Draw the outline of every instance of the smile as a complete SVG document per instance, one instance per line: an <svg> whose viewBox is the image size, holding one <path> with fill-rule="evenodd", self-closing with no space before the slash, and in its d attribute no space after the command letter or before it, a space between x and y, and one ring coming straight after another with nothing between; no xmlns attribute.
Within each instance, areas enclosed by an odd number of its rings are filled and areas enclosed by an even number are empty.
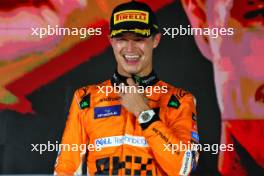
<svg viewBox="0 0 264 176"><path fill-rule="evenodd" d="M137 60L141 57L138 55L124 55L124 58L128 60Z"/></svg>
<svg viewBox="0 0 264 176"><path fill-rule="evenodd" d="M125 55L127 54L123 55L123 56L125 60L128 64L134 64L138 63L140 59L140 55Z"/></svg>

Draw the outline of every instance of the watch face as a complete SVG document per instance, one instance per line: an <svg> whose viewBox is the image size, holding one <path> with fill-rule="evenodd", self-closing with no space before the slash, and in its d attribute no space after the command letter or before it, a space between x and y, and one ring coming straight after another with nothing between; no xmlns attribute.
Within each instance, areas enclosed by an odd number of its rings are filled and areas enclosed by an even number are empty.
<svg viewBox="0 0 264 176"><path fill-rule="evenodd" d="M142 123L146 123L150 121L151 121L152 118L155 114L156 113L152 110L149 110L141 112L141 114L139 116L138 120L140 124Z"/></svg>
<svg viewBox="0 0 264 176"><path fill-rule="evenodd" d="M150 118L150 116L147 112L142 114L142 118L145 122L146 121Z"/></svg>

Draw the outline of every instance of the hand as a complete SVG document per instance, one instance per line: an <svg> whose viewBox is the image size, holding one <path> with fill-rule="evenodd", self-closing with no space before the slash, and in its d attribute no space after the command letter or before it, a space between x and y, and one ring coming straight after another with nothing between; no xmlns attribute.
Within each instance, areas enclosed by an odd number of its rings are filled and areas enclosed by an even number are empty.
<svg viewBox="0 0 264 176"><path fill-rule="evenodd" d="M121 100L121 104L130 112L133 113L137 118L141 112L144 111L151 109L148 105L148 101L145 95L136 91L137 92L120 93ZM137 85L132 78L128 78L127 80L128 86L135 86L137 90Z"/></svg>

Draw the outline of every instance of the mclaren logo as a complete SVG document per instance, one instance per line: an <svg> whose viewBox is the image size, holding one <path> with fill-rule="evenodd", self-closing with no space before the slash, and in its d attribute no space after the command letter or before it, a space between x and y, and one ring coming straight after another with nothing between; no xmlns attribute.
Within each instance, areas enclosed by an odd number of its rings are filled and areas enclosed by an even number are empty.
<svg viewBox="0 0 264 176"><path fill-rule="evenodd" d="M149 13L145 11L137 10L125 10L114 14L114 24L118 24L117 23L130 21L141 22L148 24L149 17Z"/></svg>

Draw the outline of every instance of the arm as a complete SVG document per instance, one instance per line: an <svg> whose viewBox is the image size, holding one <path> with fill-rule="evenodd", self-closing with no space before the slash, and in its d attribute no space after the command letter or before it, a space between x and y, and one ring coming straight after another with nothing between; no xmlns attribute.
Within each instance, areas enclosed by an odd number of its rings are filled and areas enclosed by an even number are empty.
<svg viewBox="0 0 264 176"><path fill-rule="evenodd" d="M61 144L60 150L57 157L54 174L57 175L71 175L75 174L80 175L82 170L82 159L85 154L86 145L88 142L88 138L85 132L83 121L81 114L81 109L79 105L81 97L81 93L84 94L82 90L77 90L74 94L74 95L71 106L69 111L68 120L67 120L62 139ZM76 150L76 145L78 148L78 150Z"/></svg>
<svg viewBox="0 0 264 176"><path fill-rule="evenodd" d="M143 134L147 140L149 145L153 151L154 156L160 167L169 175L189 175L193 166L194 168L198 159L198 153L194 151L188 150L177 150L173 151L171 143L180 147L180 143L190 145L190 140L198 142L198 138L196 124L196 119L192 117L196 114L193 95L187 93L180 101L179 107L167 107L167 110L160 113L165 113L165 120L160 120L158 115L155 115L151 121L146 124L141 124L143 130Z"/></svg>

